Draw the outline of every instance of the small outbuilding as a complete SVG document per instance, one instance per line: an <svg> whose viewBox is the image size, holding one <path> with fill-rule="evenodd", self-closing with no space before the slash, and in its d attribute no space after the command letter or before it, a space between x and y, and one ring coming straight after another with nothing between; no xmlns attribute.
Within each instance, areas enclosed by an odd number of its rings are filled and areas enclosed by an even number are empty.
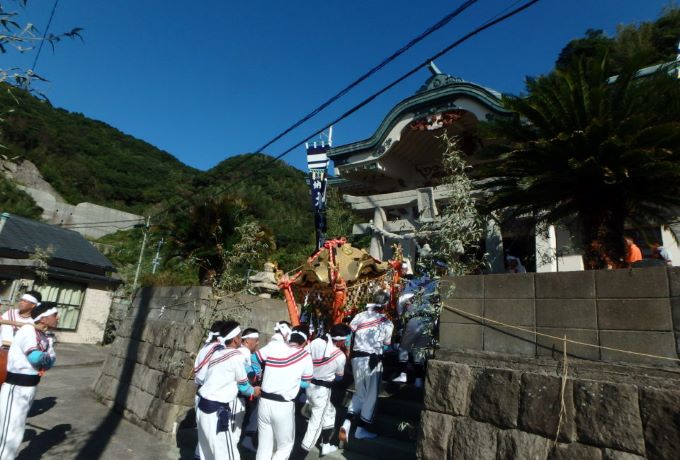
<svg viewBox="0 0 680 460"><path fill-rule="evenodd" d="M112 263L79 233L71 230L2 212L0 216L0 304L3 312L14 305L14 301L26 290L34 289L41 293L44 301L55 301L59 309L59 325L56 335L58 341L74 343L98 343L102 341L114 291L121 282L110 275L116 270Z"/></svg>

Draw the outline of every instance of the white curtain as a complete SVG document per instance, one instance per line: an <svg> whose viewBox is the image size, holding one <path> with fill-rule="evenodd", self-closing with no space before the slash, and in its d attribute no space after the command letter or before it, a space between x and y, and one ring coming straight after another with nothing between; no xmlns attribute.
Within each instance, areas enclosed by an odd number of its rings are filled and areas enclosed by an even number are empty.
<svg viewBox="0 0 680 460"><path fill-rule="evenodd" d="M75 330L77 326L85 288L81 285L76 283L62 282L54 282L48 280L46 284L41 286L35 286L35 290L41 293L43 301L48 301L57 302L57 307L59 311L59 320L58 329Z"/></svg>

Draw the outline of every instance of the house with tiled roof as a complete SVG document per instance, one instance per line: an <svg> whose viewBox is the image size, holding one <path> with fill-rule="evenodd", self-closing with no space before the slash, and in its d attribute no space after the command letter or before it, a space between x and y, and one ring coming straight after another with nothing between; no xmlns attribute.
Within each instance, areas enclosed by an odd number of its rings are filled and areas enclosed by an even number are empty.
<svg viewBox="0 0 680 460"><path fill-rule="evenodd" d="M59 310L59 325L56 335L58 341L76 343L97 343L102 341L114 291L121 281L111 276L115 269L114 265L79 233L71 230L2 212L0 219L0 310L4 311L14 306L15 300L25 291L33 289L41 293L44 301L55 301Z"/></svg>

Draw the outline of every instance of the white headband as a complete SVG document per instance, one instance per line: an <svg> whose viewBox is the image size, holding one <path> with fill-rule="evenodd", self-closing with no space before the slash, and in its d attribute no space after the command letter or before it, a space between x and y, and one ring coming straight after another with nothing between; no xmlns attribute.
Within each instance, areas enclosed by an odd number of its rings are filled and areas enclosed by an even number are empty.
<svg viewBox="0 0 680 460"><path fill-rule="evenodd" d="M332 335L331 340L336 341L342 341L346 340L348 336L333 336Z"/></svg>
<svg viewBox="0 0 680 460"><path fill-rule="evenodd" d="M242 339L258 339L259 337L259 333L257 332L252 332L248 334L243 336L242 335Z"/></svg>
<svg viewBox="0 0 680 460"><path fill-rule="evenodd" d="M238 326L230 332L225 336L223 340L226 341L232 339L242 332L239 326Z"/></svg>
<svg viewBox="0 0 680 460"><path fill-rule="evenodd" d="M20 299L21 300L25 300L35 304L39 304L39 301L33 296L29 294L23 294Z"/></svg>
<svg viewBox="0 0 680 460"><path fill-rule="evenodd" d="M371 303L367 303L366 307L367 309L384 308L384 306L383 304Z"/></svg>
<svg viewBox="0 0 680 460"><path fill-rule="evenodd" d="M305 341L308 339L307 335L304 333L300 331L294 330L291 335L293 334L297 334L303 337Z"/></svg>
<svg viewBox="0 0 680 460"><path fill-rule="evenodd" d="M53 315L58 313L58 309L56 307L52 307L39 315L35 318L34 317L34 321L37 321L45 317Z"/></svg>
<svg viewBox="0 0 680 460"><path fill-rule="evenodd" d="M219 332L217 332L209 331L205 342L207 344L211 342L215 337L219 336Z"/></svg>
<svg viewBox="0 0 680 460"><path fill-rule="evenodd" d="M291 331L291 330L287 324L283 323L277 323L274 329L275 332L278 332L285 336L286 336L290 335Z"/></svg>

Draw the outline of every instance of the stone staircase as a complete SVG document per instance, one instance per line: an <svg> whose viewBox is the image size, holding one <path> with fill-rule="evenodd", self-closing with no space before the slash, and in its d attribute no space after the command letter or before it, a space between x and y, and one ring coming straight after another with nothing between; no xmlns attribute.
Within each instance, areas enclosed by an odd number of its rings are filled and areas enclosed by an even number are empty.
<svg viewBox="0 0 680 460"><path fill-rule="evenodd" d="M373 428L379 436L371 440L359 440L354 437L355 425L351 429L349 444L335 452L320 458L331 460L414 460L416 456L416 446L424 395L423 390L415 388L412 382L405 384L392 383L391 379L397 375L395 363L388 357L385 361L384 379L379 397ZM290 458L296 460L316 460L321 457L318 447L308 453L298 448L307 426L307 420L298 415L296 426L296 446ZM338 410L336 426L341 426L345 416L345 410L354 392L354 385L348 385L345 390L340 390L332 397ZM255 459L255 455L240 449L242 459L247 460ZM332 442L338 445L337 432Z"/></svg>

